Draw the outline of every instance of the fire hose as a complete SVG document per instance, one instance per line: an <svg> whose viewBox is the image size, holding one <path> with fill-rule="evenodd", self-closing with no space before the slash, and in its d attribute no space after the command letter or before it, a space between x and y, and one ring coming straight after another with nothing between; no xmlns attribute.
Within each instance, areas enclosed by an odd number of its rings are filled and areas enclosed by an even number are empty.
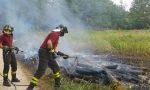
<svg viewBox="0 0 150 90"><path fill-rule="evenodd" d="M69 58L73 58L74 60L73 65L72 63L71 68L65 68L67 72L73 73L77 67L79 61L77 56L69 56ZM62 57L63 59L63 56Z"/></svg>

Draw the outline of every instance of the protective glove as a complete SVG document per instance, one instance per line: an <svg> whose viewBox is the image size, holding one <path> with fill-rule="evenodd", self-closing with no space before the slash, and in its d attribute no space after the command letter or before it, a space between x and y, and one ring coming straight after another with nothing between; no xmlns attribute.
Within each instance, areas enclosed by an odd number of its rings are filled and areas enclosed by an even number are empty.
<svg viewBox="0 0 150 90"><path fill-rule="evenodd" d="M57 55L64 57L62 58L64 59L68 59L69 57L69 55L67 55L59 51L58 50Z"/></svg>
<svg viewBox="0 0 150 90"><path fill-rule="evenodd" d="M51 53L55 53L55 50L51 48L48 48L48 51L51 55Z"/></svg>
<svg viewBox="0 0 150 90"><path fill-rule="evenodd" d="M63 57L63 59L68 59L69 57L69 56L65 54Z"/></svg>
<svg viewBox="0 0 150 90"><path fill-rule="evenodd" d="M18 47L13 47L14 50L16 50L16 55L17 53L18 55L19 49Z"/></svg>
<svg viewBox="0 0 150 90"><path fill-rule="evenodd" d="M54 60L56 58L55 51L54 49L50 48L48 48L48 50L50 58L52 57Z"/></svg>
<svg viewBox="0 0 150 90"><path fill-rule="evenodd" d="M57 55L62 56L66 55L65 54L59 51L58 50Z"/></svg>
<svg viewBox="0 0 150 90"><path fill-rule="evenodd" d="M18 47L14 47L13 46L14 50L19 51L19 48Z"/></svg>

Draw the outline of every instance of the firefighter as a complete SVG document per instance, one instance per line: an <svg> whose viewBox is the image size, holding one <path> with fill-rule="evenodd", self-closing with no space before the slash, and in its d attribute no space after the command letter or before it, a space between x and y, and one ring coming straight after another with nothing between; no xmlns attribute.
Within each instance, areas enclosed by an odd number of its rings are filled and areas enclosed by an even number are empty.
<svg viewBox="0 0 150 90"><path fill-rule="evenodd" d="M8 80L9 65L10 66L11 64L11 70L12 80L10 81L15 82L20 82L20 81L17 77L16 79L17 64L15 55L12 49L13 48L19 50L17 47L13 47L12 42L13 44L13 27L12 27L9 25L5 25L3 28L2 35L0 37L0 48L4 49L3 50L3 59L4 63L3 76L3 85L6 86L10 87L11 85Z"/></svg>
<svg viewBox="0 0 150 90"><path fill-rule="evenodd" d="M55 88L60 87L61 84L60 79L61 79L60 76L61 76L60 69L56 61L55 62L56 54L63 57L65 59L67 59L69 56L57 50L57 46L59 38L60 37L64 36L64 34L68 33L67 27L63 25L59 25L58 27L48 34L48 35L45 39L40 48L38 54L39 52L39 63L38 68L36 72L32 78L31 82L30 83L30 84L26 90L33 90L34 86L36 86L37 85L39 80L43 74L44 74L47 67L47 66L52 69L52 70L54 74L55 85L54 86Z"/></svg>

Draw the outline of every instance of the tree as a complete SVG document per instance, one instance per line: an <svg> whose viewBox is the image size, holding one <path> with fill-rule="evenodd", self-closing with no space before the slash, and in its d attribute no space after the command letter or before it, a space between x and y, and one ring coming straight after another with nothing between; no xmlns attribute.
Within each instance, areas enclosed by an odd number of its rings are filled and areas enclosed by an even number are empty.
<svg viewBox="0 0 150 90"><path fill-rule="evenodd" d="M150 28L150 0L134 0L132 4L132 8L130 10L130 16L132 27L137 29Z"/></svg>
<svg viewBox="0 0 150 90"><path fill-rule="evenodd" d="M104 29L108 28L106 29L115 28L122 28L124 24L125 21L124 20L125 11L123 7L115 5L111 0L65 0L67 1L70 8L71 8L71 12L72 10L76 15L77 16L87 24L85 25L93 26L91 27L99 29L106 28Z"/></svg>

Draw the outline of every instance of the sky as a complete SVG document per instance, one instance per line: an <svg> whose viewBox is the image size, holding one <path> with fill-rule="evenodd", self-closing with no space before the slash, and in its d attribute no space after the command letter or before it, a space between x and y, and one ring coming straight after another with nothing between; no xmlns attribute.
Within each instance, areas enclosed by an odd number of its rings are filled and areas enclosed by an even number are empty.
<svg viewBox="0 0 150 90"><path fill-rule="evenodd" d="M123 1L123 5L127 11L128 10L129 10L131 6L131 4L133 0L122 0ZM116 0L112 0L115 4L120 5L121 0Z"/></svg>

